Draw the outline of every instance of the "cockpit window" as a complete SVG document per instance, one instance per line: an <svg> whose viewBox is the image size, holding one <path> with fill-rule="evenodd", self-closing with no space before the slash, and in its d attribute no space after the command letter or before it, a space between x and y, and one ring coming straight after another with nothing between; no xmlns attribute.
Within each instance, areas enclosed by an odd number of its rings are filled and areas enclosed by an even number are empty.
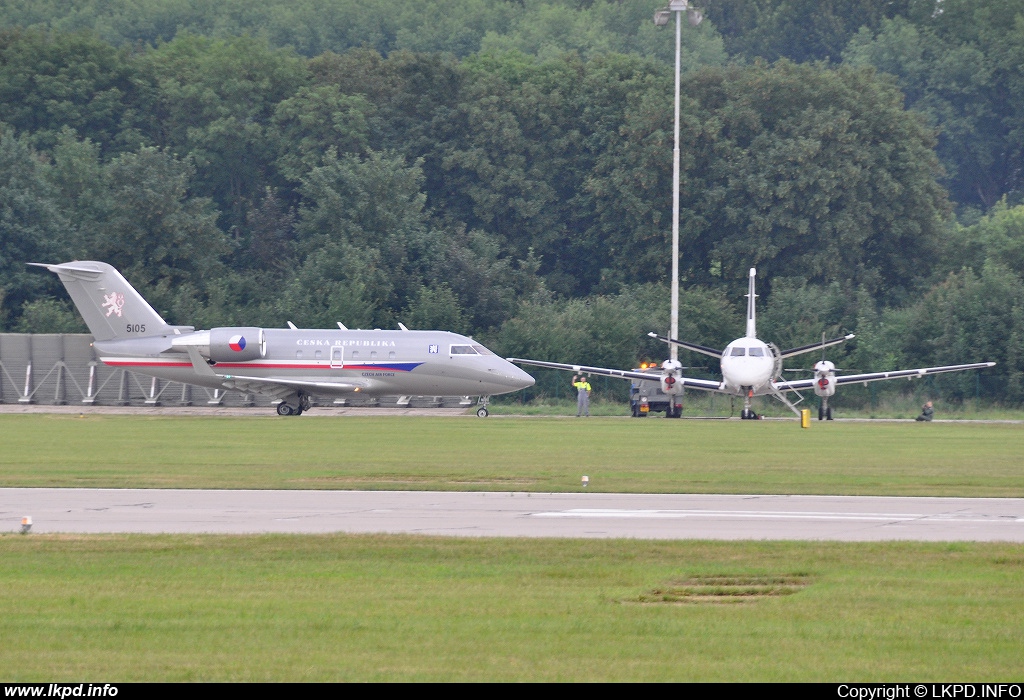
<svg viewBox="0 0 1024 700"><path fill-rule="evenodd" d="M746 348L740 347L733 347L730 354L732 356L745 356L746 352Z"/></svg>
<svg viewBox="0 0 1024 700"><path fill-rule="evenodd" d="M473 345L473 348L481 355L494 355L494 353L481 345Z"/></svg>
<svg viewBox="0 0 1024 700"><path fill-rule="evenodd" d="M471 345L450 345L450 355L476 355L480 353Z"/></svg>
<svg viewBox="0 0 1024 700"><path fill-rule="evenodd" d="M763 349L759 347L750 347L749 350L749 355L751 356L760 357L764 357Z"/></svg>

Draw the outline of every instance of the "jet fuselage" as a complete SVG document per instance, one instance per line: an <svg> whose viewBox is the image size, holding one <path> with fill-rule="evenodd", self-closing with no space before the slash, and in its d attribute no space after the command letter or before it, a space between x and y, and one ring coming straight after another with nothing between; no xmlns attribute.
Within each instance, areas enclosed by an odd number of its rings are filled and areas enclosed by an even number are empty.
<svg viewBox="0 0 1024 700"><path fill-rule="evenodd" d="M506 393L530 386L535 382L531 376L465 336L442 331L284 329L262 329L266 346L265 357L210 362L211 368L220 376L236 375L313 382L319 385L316 394L343 395L354 391L369 396L402 395L490 395ZM197 346L205 348L200 333L95 342L97 351L103 363L167 380L191 383L217 388L223 383L218 377L198 375L183 348L195 340ZM331 383L354 384L357 388L332 391Z"/></svg>

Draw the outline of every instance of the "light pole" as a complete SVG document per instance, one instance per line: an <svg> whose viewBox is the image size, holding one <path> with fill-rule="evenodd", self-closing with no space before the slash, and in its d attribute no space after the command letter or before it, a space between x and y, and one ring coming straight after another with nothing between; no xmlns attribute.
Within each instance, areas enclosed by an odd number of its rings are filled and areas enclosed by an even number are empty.
<svg viewBox="0 0 1024 700"><path fill-rule="evenodd" d="M679 226L680 150L680 95L681 53L681 16L684 11L691 26L697 26L703 18L701 11L689 6L689 0L671 0L668 6L657 11L654 16L655 25L662 26L667 24L671 14L675 13L675 69L674 114L673 184L672 241L671 305L670 338L678 338L679 288ZM675 362L678 358L678 347L674 344L670 344L670 358Z"/></svg>

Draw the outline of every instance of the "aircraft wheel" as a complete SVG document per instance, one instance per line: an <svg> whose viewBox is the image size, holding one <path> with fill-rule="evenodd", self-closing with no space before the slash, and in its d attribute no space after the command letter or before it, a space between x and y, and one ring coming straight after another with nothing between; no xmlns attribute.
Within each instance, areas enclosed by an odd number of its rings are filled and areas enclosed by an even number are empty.
<svg viewBox="0 0 1024 700"><path fill-rule="evenodd" d="M277 411L278 415L283 416L289 416L293 414L293 410L291 406L284 402L280 402L277 407Z"/></svg>
<svg viewBox="0 0 1024 700"><path fill-rule="evenodd" d="M477 411L476 413L478 417L482 418L486 418L489 414L489 413L486 407L480 407Z"/></svg>
<svg viewBox="0 0 1024 700"><path fill-rule="evenodd" d="M301 403L300 403L298 407L295 410L293 414L294 415L298 416L302 414L303 412L303 407Z"/></svg>
<svg viewBox="0 0 1024 700"><path fill-rule="evenodd" d="M303 395L300 400L299 405L299 414L303 411L309 410L311 407L311 401L309 396Z"/></svg>

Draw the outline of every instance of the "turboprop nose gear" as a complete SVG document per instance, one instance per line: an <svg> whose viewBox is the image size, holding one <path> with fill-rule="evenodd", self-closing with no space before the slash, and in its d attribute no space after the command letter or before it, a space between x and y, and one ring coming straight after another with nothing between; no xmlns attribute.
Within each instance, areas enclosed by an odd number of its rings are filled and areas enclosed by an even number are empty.
<svg viewBox="0 0 1024 700"><path fill-rule="evenodd" d="M757 414L753 411L751 406L753 395L753 390L748 388L744 398L744 406L741 412L740 418L746 420L755 420L759 418Z"/></svg>
<svg viewBox="0 0 1024 700"><path fill-rule="evenodd" d="M819 406L819 413L818 420L833 420L832 411L831 407L828 404L828 397L822 397L822 400Z"/></svg>

